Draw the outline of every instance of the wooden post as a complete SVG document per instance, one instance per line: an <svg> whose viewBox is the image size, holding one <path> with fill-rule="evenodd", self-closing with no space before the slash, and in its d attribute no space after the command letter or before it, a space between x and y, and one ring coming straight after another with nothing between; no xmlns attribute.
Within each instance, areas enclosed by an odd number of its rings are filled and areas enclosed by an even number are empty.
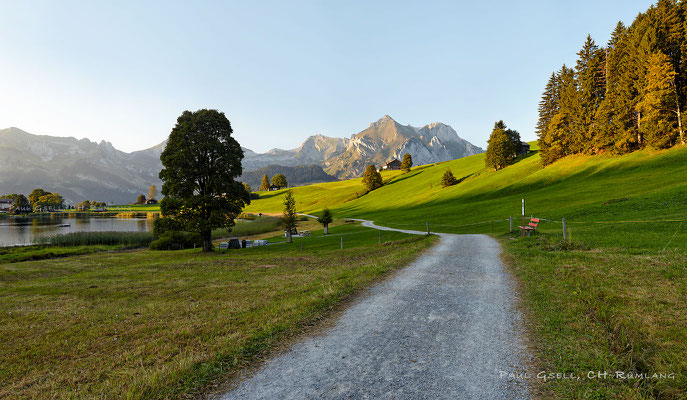
<svg viewBox="0 0 687 400"><path fill-rule="evenodd" d="M340 246L342 250L343 248L343 237L340 237Z"/></svg>
<svg viewBox="0 0 687 400"><path fill-rule="evenodd" d="M525 237L525 228L524 230L525 224L525 200L523 197L522 202L522 228L523 226L522 233L522 237Z"/></svg>
<svg viewBox="0 0 687 400"><path fill-rule="evenodd" d="M510 232L513 232L513 217L511 216L509 217L510 225Z"/></svg>
<svg viewBox="0 0 687 400"><path fill-rule="evenodd" d="M431 235L430 234L429 224L428 221L426 221L427 235Z"/></svg>
<svg viewBox="0 0 687 400"><path fill-rule="evenodd" d="M567 242L567 235L566 222L566 218L562 218L563 237L563 240L566 244Z"/></svg>

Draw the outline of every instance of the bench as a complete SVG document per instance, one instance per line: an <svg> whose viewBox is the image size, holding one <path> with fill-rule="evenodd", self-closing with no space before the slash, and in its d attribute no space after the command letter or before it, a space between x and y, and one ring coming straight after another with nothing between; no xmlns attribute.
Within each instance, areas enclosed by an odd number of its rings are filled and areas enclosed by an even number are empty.
<svg viewBox="0 0 687 400"><path fill-rule="evenodd" d="M517 226L527 232L527 236L529 237L530 235L530 231L535 231L537 228L540 221L540 219L538 218L530 218L530 221L527 226Z"/></svg>

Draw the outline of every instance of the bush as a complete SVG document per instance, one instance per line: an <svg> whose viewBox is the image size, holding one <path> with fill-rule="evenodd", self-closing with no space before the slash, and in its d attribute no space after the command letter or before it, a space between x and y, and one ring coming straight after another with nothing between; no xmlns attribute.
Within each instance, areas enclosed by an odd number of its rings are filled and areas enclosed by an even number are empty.
<svg viewBox="0 0 687 400"><path fill-rule="evenodd" d="M157 238L161 237L165 233L171 231L181 231L182 227L181 223L171 218L165 217L161 217L159 218L155 218L153 222L153 237Z"/></svg>
<svg viewBox="0 0 687 400"><path fill-rule="evenodd" d="M180 231L168 231L163 233L160 237L151 243L149 247L152 250L179 250L188 248L192 248L196 245L201 246L202 244L200 234Z"/></svg>
<svg viewBox="0 0 687 400"><path fill-rule="evenodd" d="M457 184L457 180L450 169L447 169L447 170L442 177L441 184L444 188Z"/></svg>

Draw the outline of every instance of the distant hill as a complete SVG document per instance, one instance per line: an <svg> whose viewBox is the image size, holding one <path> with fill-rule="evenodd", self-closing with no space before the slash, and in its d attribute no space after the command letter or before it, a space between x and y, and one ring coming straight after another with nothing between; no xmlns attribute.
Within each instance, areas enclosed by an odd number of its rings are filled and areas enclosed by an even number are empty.
<svg viewBox="0 0 687 400"><path fill-rule="evenodd" d="M240 179L241 181L249 184L253 190L258 190L263 176L267 174L270 179L275 175L281 173L285 176L290 187L314 183L329 182L337 181L337 178L326 173L321 166L317 165L284 166L276 165L271 165L257 170L244 172Z"/></svg>

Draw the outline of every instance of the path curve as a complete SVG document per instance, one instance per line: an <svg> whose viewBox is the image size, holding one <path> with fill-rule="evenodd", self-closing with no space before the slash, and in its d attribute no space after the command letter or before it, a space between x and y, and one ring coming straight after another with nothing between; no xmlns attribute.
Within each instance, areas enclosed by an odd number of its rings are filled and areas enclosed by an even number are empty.
<svg viewBox="0 0 687 400"><path fill-rule="evenodd" d="M232 391L221 396L221 400L240 399L470 399L519 399L530 398L524 381L510 378L502 373L525 372L528 356L523 337L521 316L515 307L515 288L499 257L500 247L497 241L487 235L464 235L440 234L440 241L411 264L389 279L372 287L368 295L358 300L345 311L336 325L319 336L310 338L294 345L290 350L266 363L255 375L243 381ZM423 235L427 232L401 230L378 226L371 221L360 220L365 227Z"/></svg>

